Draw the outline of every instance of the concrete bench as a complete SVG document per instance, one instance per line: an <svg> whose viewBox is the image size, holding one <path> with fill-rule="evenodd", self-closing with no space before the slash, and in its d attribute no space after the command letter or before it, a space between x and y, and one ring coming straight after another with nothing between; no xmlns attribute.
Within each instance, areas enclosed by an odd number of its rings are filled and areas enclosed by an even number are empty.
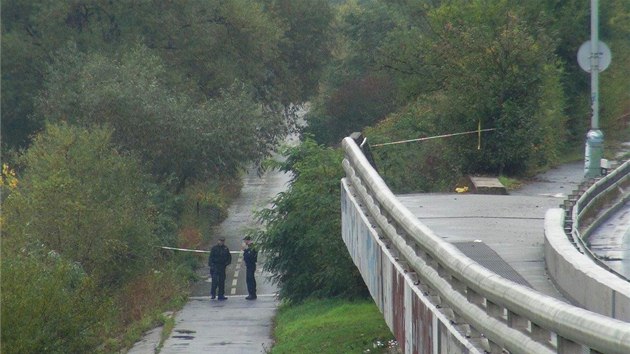
<svg viewBox="0 0 630 354"><path fill-rule="evenodd" d="M507 190L503 184L497 178L493 177L469 176L470 184L470 189L471 193L478 194L506 195L508 194Z"/></svg>

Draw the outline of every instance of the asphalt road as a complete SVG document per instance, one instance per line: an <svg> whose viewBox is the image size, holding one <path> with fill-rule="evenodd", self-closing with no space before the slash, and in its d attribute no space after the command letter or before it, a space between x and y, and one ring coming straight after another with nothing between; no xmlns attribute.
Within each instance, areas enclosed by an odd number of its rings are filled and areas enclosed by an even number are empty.
<svg viewBox="0 0 630 354"><path fill-rule="evenodd" d="M194 286L191 297L183 309L175 314L175 327L159 352L163 354L178 353L235 353L265 353L272 345L272 322L278 303L275 294L277 290L266 274L262 272L263 257L259 257L259 264L256 275L258 286L258 299L254 301L246 301L245 267L240 254L243 236L248 229L258 227L253 215L254 211L267 207L274 196L288 187L290 175L276 171L269 171L260 178L255 171L250 171L244 179L244 184L241 194L229 209L229 217L213 230L214 240L222 236L226 238L226 244L233 253L233 261L226 271L226 301L210 300L210 285L207 266L199 271L203 279ZM128 352L131 354L154 354L160 339L161 327L150 332Z"/></svg>
<svg viewBox="0 0 630 354"><path fill-rule="evenodd" d="M610 267L630 280L630 203L626 203L625 205L592 233L589 239L589 248L605 263Z"/></svg>
<svg viewBox="0 0 630 354"><path fill-rule="evenodd" d="M229 208L227 219L213 229L212 233L213 237L212 244L220 237L226 237L225 243L232 253L232 264L226 269L226 296L247 295L245 279L245 267L242 256L242 240L248 231L259 227L253 215L255 211L268 207L271 199L287 188L291 176L277 171L270 171L259 177L256 171L252 170L245 177L243 181L244 184L240 195ZM262 270L262 264L264 264L264 258L259 256L256 278L258 285L258 294L274 294L276 290L269 280L269 274L264 274ZM209 268L205 266L198 271L205 280L198 283L192 290L192 296L207 296L210 292ZM207 265L207 256L203 264Z"/></svg>

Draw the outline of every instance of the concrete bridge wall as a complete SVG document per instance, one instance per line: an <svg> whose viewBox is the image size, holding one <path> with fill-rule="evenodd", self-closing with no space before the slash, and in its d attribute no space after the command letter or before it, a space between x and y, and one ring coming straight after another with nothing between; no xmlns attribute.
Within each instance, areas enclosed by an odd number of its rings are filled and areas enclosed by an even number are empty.
<svg viewBox="0 0 630 354"><path fill-rule="evenodd" d="M565 209L548 209L545 219L545 260L549 275L563 295L576 304L594 312L630 323L630 282L616 274L591 253L586 242L590 234L597 226L606 221L611 213L619 209L630 200L630 161L627 161L612 173L599 180L565 203Z"/></svg>
<svg viewBox="0 0 630 354"><path fill-rule="evenodd" d="M354 140L347 138L342 142L346 153L343 165L347 177L342 180L342 213L343 237L355 263L360 271L387 323L407 353L465 353L469 352L512 353L630 353L630 327L628 323L588 311L542 294L493 273L461 253L456 247L438 237L401 204L371 166Z"/></svg>
<svg viewBox="0 0 630 354"><path fill-rule="evenodd" d="M405 353L442 353L446 354L467 353L482 353L471 344L466 337L459 333L451 323L422 292L417 285L417 280L402 267L385 244L362 211L359 203L352 194L346 181L342 181L342 229L343 238L355 263L359 269L377 306L384 316L386 322L391 329Z"/></svg>

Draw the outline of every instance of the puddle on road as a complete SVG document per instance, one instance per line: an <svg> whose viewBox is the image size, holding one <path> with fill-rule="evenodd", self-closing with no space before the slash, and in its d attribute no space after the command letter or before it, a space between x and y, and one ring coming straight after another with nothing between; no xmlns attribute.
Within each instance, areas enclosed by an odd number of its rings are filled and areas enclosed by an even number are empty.
<svg viewBox="0 0 630 354"><path fill-rule="evenodd" d="M188 334L192 333L196 333L197 332L193 330L189 330L181 329L179 330L175 330L175 332Z"/></svg>
<svg viewBox="0 0 630 354"><path fill-rule="evenodd" d="M173 335L172 337L174 338L187 340L191 340L195 338L194 336L188 334L192 334L197 332L196 331L190 330L180 329L182 330L175 330L175 332L183 334L181 335Z"/></svg>
<svg viewBox="0 0 630 354"><path fill-rule="evenodd" d="M191 340L195 338L194 336L178 335L176 335L171 338L181 339L190 340Z"/></svg>

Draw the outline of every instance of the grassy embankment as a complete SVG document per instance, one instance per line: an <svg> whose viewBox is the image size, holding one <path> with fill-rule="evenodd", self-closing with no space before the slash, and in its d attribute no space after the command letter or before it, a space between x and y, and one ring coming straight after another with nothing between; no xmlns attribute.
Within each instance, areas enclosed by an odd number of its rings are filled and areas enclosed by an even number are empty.
<svg viewBox="0 0 630 354"><path fill-rule="evenodd" d="M285 305L280 307L276 319L276 326L274 334L276 342L270 353L274 354L291 353L389 353L393 352L394 339L380 312L371 300L354 301L340 300L311 300L299 305Z"/></svg>

